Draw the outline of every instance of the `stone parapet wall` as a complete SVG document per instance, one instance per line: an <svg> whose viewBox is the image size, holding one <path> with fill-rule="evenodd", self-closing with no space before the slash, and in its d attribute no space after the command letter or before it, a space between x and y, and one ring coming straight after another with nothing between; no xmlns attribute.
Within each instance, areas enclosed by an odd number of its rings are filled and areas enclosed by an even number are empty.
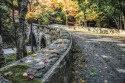
<svg viewBox="0 0 125 83"><path fill-rule="evenodd" d="M107 34L118 34L125 35L125 30L115 29L104 28L96 27L82 27L78 26L73 28L76 30L79 29L86 31L94 32L98 33ZM70 26L70 28L71 28L71 27Z"/></svg>
<svg viewBox="0 0 125 83"><path fill-rule="evenodd" d="M88 27L88 28L86 28L88 31L91 31L91 32L103 33L103 34L122 34L122 33L125 33L125 30L119 30L119 29L108 29L108 28L99 28L99 27ZM85 29L85 28L84 29Z"/></svg>
<svg viewBox="0 0 125 83"><path fill-rule="evenodd" d="M54 30L55 30L60 34L56 34L56 35L60 35L54 40L56 41L54 41L44 49L42 49L36 52L35 54L29 55L20 60L15 62L16 63L11 64L0 69L0 71L6 70L11 67L17 65L27 65L28 67L28 68L24 73L30 74L35 78L37 78L42 81L40 82L47 83L69 83L70 78L71 74L71 60L72 56L70 52L72 45L72 38L70 34L66 31L61 28L56 27L56 28L53 26L48 26L49 28L51 27L53 31ZM1 79L0 82L2 82ZM11 80L10 81L11 83Z"/></svg>
<svg viewBox="0 0 125 83"><path fill-rule="evenodd" d="M71 61L73 56L72 55L70 52L71 52L72 41L71 39L69 46L62 56L60 58L53 66L44 76L42 80L43 80L44 83L69 83L70 81L71 75L71 71L72 61ZM72 39L71 36L70 38Z"/></svg>

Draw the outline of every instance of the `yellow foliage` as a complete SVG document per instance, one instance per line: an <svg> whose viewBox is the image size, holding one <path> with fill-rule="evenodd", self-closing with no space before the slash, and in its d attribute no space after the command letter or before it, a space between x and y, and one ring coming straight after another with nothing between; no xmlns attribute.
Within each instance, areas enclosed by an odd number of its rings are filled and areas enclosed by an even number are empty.
<svg viewBox="0 0 125 83"><path fill-rule="evenodd" d="M67 0L38 0L39 4L35 6L34 4L37 3L36 0L33 0L32 6L32 10L30 13L29 10L26 16L26 19L31 20L35 20L39 19L42 15L42 13L48 11L46 12L51 12L52 16L53 15L57 13L56 10L57 9L62 9L62 10L65 14L65 16L72 16L77 20L81 19L79 20L82 21L92 21L98 18L101 14L101 13L96 11L97 9L97 5L95 4L90 5L89 8L87 5L86 11L82 12L84 11L80 9L77 1ZM88 4L89 2L89 0L83 0L83 3ZM55 20L60 21L61 21L61 18L57 16L55 19Z"/></svg>
<svg viewBox="0 0 125 83"><path fill-rule="evenodd" d="M99 14L103 14L101 12L99 13L92 11L94 12L92 12L88 14L86 14L86 16L87 20L91 21L96 19L101 15Z"/></svg>
<svg viewBox="0 0 125 83"><path fill-rule="evenodd" d="M85 3L88 3L88 0L85 0Z"/></svg>
<svg viewBox="0 0 125 83"><path fill-rule="evenodd" d="M61 3L55 3L55 8L61 8L62 7Z"/></svg>

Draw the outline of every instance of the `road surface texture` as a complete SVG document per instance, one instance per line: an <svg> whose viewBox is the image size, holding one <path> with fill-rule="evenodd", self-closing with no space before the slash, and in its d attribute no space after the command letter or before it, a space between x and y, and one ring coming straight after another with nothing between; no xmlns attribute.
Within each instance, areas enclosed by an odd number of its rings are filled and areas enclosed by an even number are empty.
<svg viewBox="0 0 125 83"><path fill-rule="evenodd" d="M74 65L75 65L73 73L75 74L74 79L72 83L125 83L125 42L124 42L119 39L112 38L98 35L86 34L87 33L74 32L70 32L73 38L74 42L78 45L82 52L79 54L74 56L78 56L78 57L75 61Z"/></svg>

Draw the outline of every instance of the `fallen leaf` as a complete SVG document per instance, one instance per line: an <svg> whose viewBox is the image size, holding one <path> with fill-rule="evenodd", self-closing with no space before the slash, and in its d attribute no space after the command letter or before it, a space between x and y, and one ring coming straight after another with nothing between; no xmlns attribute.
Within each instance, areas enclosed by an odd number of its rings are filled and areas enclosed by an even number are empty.
<svg viewBox="0 0 125 83"><path fill-rule="evenodd" d="M27 77L31 79L34 79L34 76L32 74L28 74L28 76Z"/></svg>
<svg viewBox="0 0 125 83"><path fill-rule="evenodd" d="M42 60L44 63L48 63L48 61L49 60L46 59Z"/></svg>
<svg viewBox="0 0 125 83"><path fill-rule="evenodd" d="M85 80L81 79L80 78L80 83L85 83Z"/></svg>
<svg viewBox="0 0 125 83"><path fill-rule="evenodd" d="M29 75L26 73L24 73L23 76L26 77Z"/></svg>
<svg viewBox="0 0 125 83"><path fill-rule="evenodd" d="M13 74L10 70L9 72L4 73L5 76L11 76Z"/></svg>
<svg viewBox="0 0 125 83"><path fill-rule="evenodd" d="M45 50L43 49L45 48L41 48L41 51Z"/></svg>
<svg viewBox="0 0 125 83"><path fill-rule="evenodd" d="M48 56L48 54L45 54L45 56Z"/></svg>
<svg viewBox="0 0 125 83"><path fill-rule="evenodd" d="M37 56L37 54L35 53L33 54L31 55L33 56Z"/></svg>

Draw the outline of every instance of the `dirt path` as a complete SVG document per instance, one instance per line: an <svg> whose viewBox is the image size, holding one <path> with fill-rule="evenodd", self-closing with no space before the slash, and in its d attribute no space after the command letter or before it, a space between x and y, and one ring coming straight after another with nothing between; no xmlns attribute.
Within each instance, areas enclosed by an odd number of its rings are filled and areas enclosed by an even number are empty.
<svg viewBox="0 0 125 83"><path fill-rule="evenodd" d="M75 81L74 79L73 83L125 83L125 43L117 39L107 37L96 35L87 34L76 32L71 32L72 35L74 40L78 45L82 51L83 52L79 55L77 56L79 57L74 64L75 66L74 71L75 77Z"/></svg>

